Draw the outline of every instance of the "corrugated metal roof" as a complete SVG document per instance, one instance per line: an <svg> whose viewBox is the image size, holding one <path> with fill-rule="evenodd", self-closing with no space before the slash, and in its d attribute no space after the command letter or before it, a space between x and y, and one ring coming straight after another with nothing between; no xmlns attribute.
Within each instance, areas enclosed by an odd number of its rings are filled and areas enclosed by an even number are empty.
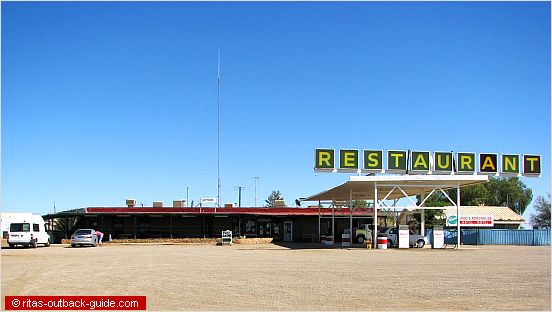
<svg viewBox="0 0 552 312"><path fill-rule="evenodd" d="M486 206L460 206L460 215L492 215L495 221L506 221L525 222L525 220L518 214L508 207ZM456 215L456 207L447 207L444 211L447 217L452 215Z"/></svg>

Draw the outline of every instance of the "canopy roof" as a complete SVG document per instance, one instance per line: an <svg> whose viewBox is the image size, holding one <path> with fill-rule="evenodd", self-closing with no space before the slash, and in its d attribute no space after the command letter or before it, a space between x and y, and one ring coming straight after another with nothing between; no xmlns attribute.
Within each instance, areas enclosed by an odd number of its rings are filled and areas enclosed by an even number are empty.
<svg viewBox="0 0 552 312"><path fill-rule="evenodd" d="M459 185L461 187L488 182L488 176L484 175L403 175L401 176L351 176L347 182L317 194L307 197L302 201L325 201L329 200L344 201L351 199L356 200L374 200L374 191L376 184L378 191L378 200L382 200L387 196L387 199L398 199L406 197L401 190L405 192L408 196L413 196L421 194L427 194L437 188L445 190L455 188ZM389 196L388 193L398 186Z"/></svg>

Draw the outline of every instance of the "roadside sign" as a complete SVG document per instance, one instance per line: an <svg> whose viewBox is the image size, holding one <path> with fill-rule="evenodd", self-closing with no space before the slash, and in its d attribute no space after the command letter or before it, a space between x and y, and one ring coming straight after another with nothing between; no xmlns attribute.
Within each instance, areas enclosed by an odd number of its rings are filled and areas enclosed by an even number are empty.
<svg viewBox="0 0 552 312"><path fill-rule="evenodd" d="M494 218L489 215L460 215L460 227L494 227ZM457 217L454 215L447 217L446 221L447 226L457 226Z"/></svg>

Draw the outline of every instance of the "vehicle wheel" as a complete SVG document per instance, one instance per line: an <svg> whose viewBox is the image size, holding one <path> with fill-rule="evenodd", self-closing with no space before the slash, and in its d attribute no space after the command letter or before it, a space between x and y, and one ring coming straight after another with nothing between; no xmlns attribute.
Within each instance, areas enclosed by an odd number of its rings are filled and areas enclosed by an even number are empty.
<svg viewBox="0 0 552 312"><path fill-rule="evenodd" d="M93 247L97 247L98 245L99 244L95 243L94 242Z"/></svg>
<svg viewBox="0 0 552 312"><path fill-rule="evenodd" d="M392 248L393 244L392 240L388 240L387 242L387 246L388 248Z"/></svg>
<svg viewBox="0 0 552 312"><path fill-rule="evenodd" d="M362 235L361 235L357 237L357 241L359 244L363 244L365 240L365 237Z"/></svg>
<svg viewBox="0 0 552 312"><path fill-rule="evenodd" d="M425 245L425 241L423 240L418 240L416 243L416 247L419 248L423 248Z"/></svg>
<svg viewBox="0 0 552 312"><path fill-rule="evenodd" d="M33 240L32 240L31 244L31 248L37 248L38 244L37 245L37 240L35 239Z"/></svg>
<svg viewBox="0 0 552 312"><path fill-rule="evenodd" d="M44 244L45 247L49 247L50 245L50 241L48 238L47 243Z"/></svg>
<svg viewBox="0 0 552 312"><path fill-rule="evenodd" d="M72 245L70 246L74 248L78 246L75 244L71 244Z"/></svg>
<svg viewBox="0 0 552 312"><path fill-rule="evenodd" d="M16 246L13 244L9 244L9 248L13 248Z"/></svg>

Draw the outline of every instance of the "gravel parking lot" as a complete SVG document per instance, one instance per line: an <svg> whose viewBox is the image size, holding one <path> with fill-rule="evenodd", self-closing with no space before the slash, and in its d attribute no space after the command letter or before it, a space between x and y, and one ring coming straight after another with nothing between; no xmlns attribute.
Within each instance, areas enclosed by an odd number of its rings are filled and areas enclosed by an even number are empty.
<svg viewBox="0 0 552 312"><path fill-rule="evenodd" d="M368 250L360 248L330 249L315 245L282 246L273 244L220 246L206 245L106 245L96 248L72 248L62 245L32 249L1 249L2 295L147 295L147 310L481 310L551 310L550 247L494 246L468 246L460 250L448 249Z"/></svg>

